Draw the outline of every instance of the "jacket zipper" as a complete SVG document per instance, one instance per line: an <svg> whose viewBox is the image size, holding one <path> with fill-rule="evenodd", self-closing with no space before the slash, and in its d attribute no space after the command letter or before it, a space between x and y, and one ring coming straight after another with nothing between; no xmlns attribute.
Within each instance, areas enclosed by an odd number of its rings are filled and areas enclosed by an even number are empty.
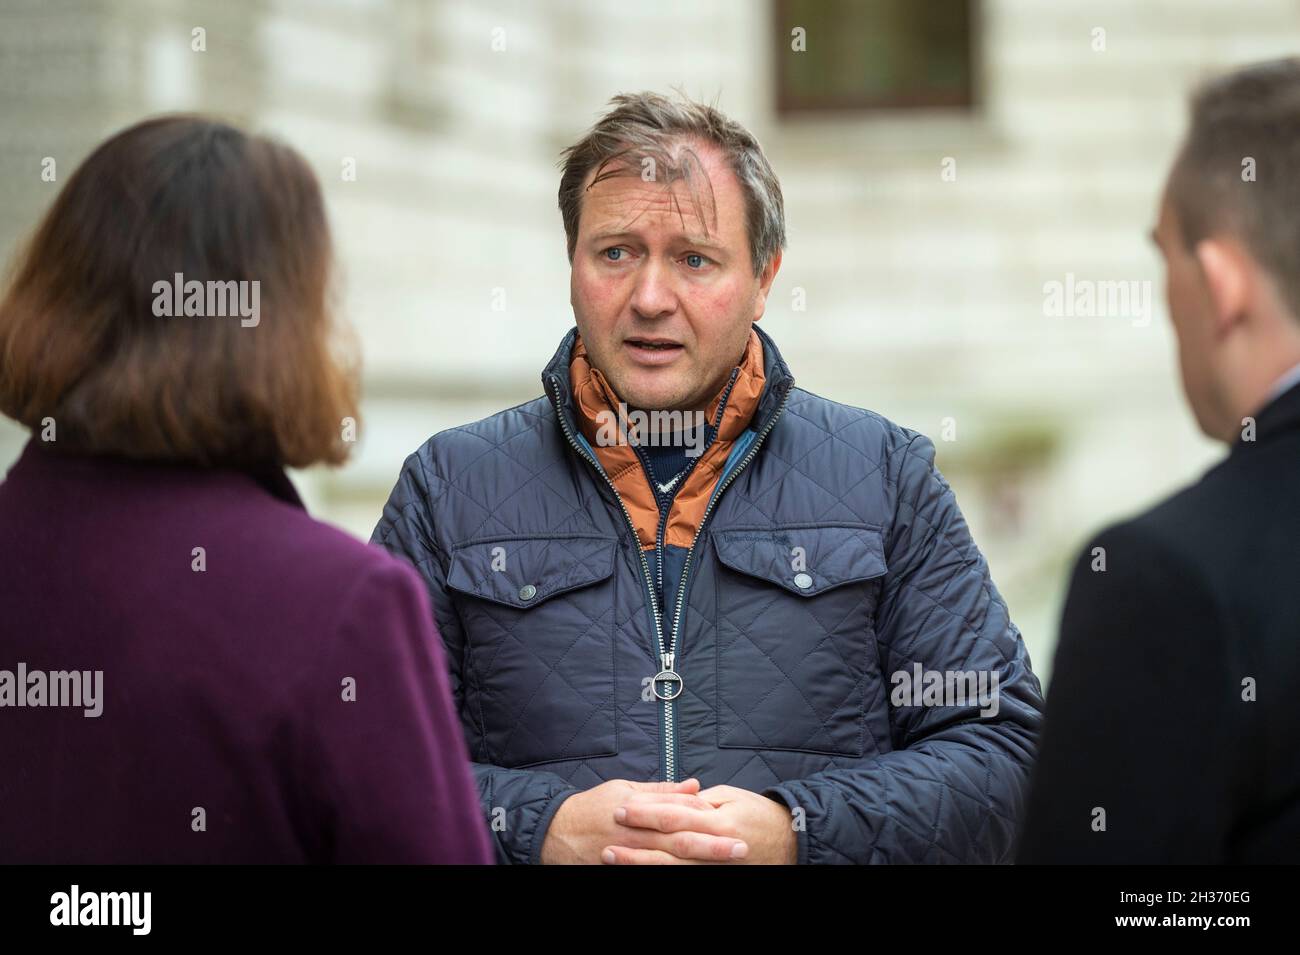
<svg viewBox="0 0 1300 955"><path fill-rule="evenodd" d="M555 394L550 396L563 432L571 447L603 477L619 504L637 550L643 573L643 579L653 618L661 673L675 673L675 651L689 571L694 550L716 502L734 479L751 461L783 413L792 389L789 384L775 413L759 434L743 459L729 472L723 476L722 482L712 495L686 555L678 586L670 648L665 652L661 615L654 589L654 580L629 512L615 485L595 458L584 450L574 437L560 403L558 378L552 374L548 379L555 388ZM671 699L661 699L664 731L664 759L667 782L676 782L675 696Z"/></svg>
<svg viewBox="0 0 1300 955"><path fill-rule="evenodd" d="M778 408L742 460L729 472L723 476L722 482L710 498L684 561L678 591L669 651L665 658L668 662L666 669L672 669L684 601L692 558L697 543L716 503L726 489L756 455L766 437L784 412L792 387L788 385ZM674 701L664 701L666 715L665 722L666 730L665 739L668 782L676 782L676 745L673 707Z"/></svg>
<svg viewBox="0 0 1300 955"><path fill-rule="evenodd" d="M675 711L674 702L684 685L679 676L677 682L678 690L671 698L662 699L661 722L664 746L665 779L670 782L676 781ZM667 507L663 508L656 534L656 578L659 592L663 593L663 552L665 548L664 536L673 501L704 453L689 464L680 480L673 488ZM721 400L714 425L716 439L731 393L739 376L739 367L732 374ZM676 674L675 667L676 658L674 646L670 645L667 653L663 652L662 637L659 643L661 673ZM677 584L679 596L686 581L686 568L689 564L689 559L683 564L683 572ZM642 463L649 476L652 472L643 456Z"/></svg>

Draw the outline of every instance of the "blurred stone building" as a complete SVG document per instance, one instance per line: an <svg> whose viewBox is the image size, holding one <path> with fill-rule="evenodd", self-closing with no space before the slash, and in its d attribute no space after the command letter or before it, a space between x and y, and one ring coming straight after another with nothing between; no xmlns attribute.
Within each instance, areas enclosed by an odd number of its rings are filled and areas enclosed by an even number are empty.
<svg viewBox="0 0 1300 955"><path fill-rule="evenodd" d="M326 188L339 253L342 307L359 333L365 359L364 423L354 462L340 471L294 474L313 513L367 537L404 457L430 434L541 394L537 375L571 321L555 159L618 90L677 88L718 105L757 132L783 181L790 243L764 320L804 388L878 411L930 436L1041 673L1047 673L1066 570L1089 530L1185 483L1220 452L1199 437L1181 401L1158 260L1145 239L1194 81L1234 64L1291 52L1300 40L1300 7L1291 0L1052 0L813 0L666 0L653 4L606 4L581 0L0 0L0 252L7 261L77 162L104 136L153 112L211 111L288 140L309 158ZM1121 309L1052 315L1047 289L1054 283L1131 283L1141 294ZM16 457L25 435L8 421L0 425L0 469ZM56 159L58 180L42 181L43 158Z"/></svg>

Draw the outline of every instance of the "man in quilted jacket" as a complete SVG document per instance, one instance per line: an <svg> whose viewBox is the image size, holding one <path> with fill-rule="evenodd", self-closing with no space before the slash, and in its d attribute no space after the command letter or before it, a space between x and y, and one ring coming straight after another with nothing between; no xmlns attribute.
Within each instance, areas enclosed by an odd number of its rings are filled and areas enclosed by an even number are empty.
<svg viewBox="0 0 1300 955"><path fill-rule="evenodd" d="M413 563L428 586L485 814L500 861L520 863L763 863L1004 862L1012 859L1040 722L1041 690L1020 637L924 436L875 415L798 389L773 340L757 328L786 243L780 184L753 135L711 107L646 93L620 96L586 136L565 151L559 197L571 266L571 301L576 321L542 373L543 397L434 436L407 459L372 539Z"/></svg>

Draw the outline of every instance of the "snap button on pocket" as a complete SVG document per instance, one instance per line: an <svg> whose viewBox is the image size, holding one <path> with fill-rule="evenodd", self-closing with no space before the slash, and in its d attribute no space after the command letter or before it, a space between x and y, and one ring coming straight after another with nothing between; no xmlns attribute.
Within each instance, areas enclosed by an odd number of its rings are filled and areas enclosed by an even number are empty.
<svg viewBox="0 0 1300 955"><path fill-rule="evenodd" d="M476 761L511 768L616 755L619 749L615 660L620 634L616 621L619 590L614 571L619 539L594 535L515 536L472 539L452 546L446 580L467 639L462 654L464 678L458 700L468 743Z"/></svg>
<svg viewBox="0 0 1300 955"><path fill-rule="evenodd" d="M877 738L865 730L869 712L878 727L885 693L875 642L876 613L887 569L881 530L874 525L820 524L714 528L712 538L719 567L715 578L717 742L720 749L782 750L858 758L875 751Z"/></svg>

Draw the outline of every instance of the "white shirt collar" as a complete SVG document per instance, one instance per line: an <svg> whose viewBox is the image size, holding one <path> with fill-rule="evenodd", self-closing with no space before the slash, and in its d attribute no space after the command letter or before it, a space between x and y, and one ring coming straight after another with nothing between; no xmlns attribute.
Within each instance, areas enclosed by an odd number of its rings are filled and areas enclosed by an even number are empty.
<svg viewBox="0 0 1300 955"><path fill-rule="evenodd" d="M1272 387L1267 400L1270 402L1276 399L1296 385L1300 383L1300 364L1297 364L1279 378Z"/></svg>

